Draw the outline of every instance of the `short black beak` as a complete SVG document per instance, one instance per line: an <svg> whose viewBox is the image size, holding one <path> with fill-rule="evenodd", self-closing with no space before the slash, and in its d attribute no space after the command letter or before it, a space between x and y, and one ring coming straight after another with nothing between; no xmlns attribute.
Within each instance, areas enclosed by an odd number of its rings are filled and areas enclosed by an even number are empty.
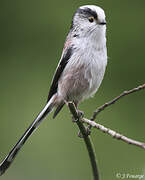
<svg viewBox="0 0 145 180"><path fill-rule="evenodd" d="M100 22L99 25L106 25L106 21L102 22Z"/></svg>

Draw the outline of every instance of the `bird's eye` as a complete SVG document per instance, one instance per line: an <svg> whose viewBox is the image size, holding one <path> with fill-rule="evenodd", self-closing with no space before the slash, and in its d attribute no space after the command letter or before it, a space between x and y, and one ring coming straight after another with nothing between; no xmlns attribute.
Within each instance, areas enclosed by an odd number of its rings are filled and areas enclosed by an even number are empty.
<svg viewBox="0 0 145 180"><path fill-rule="evenodd" d="M89 22L92 22L90 23L94 22L95 18L94 20L94 17L90 17L88 18Z"/></svg>

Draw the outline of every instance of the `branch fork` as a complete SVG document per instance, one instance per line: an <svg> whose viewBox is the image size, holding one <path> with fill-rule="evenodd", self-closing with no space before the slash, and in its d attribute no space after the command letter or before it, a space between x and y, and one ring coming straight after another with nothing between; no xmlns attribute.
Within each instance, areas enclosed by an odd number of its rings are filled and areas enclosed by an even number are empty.
<svg viewBox="0 0 145 180"><path fill-rule="evenodd" d="M111 136L116 139L121 140L129 144L135 145L145 150L145 143L134 140L123 135L111 129L107 128L100 124L95 122L94 121L99 113L101 112L108 107L112 105L122 98L123 97L138 91L145 89L145 84L144 84L137 87L127 91L125 91L118 96L111 100L112 101L107 102L101 106L95 111L90 119L90 120L83 117L79 112L72 101L67 103L69 109L75 120L75 121L79 128L87 148L90 159L91 164L93 173L94 180L99 180L99 174L96 161L95 155L95 151L94 151L92 142L90 138L91 129L92 127L98 129L103 132ZM85 127L83 123L85 123L89 126L86 128L86 126Z"/></svg>

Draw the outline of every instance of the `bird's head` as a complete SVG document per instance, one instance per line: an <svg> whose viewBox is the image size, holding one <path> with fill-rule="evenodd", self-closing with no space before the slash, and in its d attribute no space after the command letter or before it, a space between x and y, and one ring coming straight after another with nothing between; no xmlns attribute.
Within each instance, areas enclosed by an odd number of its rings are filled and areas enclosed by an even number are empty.
<svg viewBox="0 0 145 180"><path fill-rule="evenodd" d="M105 14L103 9L97 6L93 5L86 5L78 8L73 17L71 28L72 31L76 33L76 35L81 36L86 36L93 33L93 32L96 33L103 32L103 34L106 30L106 25Z"/></svg>

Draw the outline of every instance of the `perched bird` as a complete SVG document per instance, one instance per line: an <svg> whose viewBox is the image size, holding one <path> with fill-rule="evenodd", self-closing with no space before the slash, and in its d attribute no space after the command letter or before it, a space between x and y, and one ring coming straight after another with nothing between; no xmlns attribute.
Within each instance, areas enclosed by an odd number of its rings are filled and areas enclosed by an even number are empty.
<svg viewBox="0 0 145 180"><path fill-rule="evenodd" d="M103 79L107 62L106 36L106 25L105 14L102 8L94 5L86 5L78 8L73 17L73 18L70 30L66 38L61 58L55 73L51 84L47 102L43 109L32 123L25 132L17 143L4 160L0 165L0 174L1 176L10 165L21 148L28 138L32 133L38 126L47 115L55 108L54 117L57 115L66 102L73 101L77 108L79 103L85 99L90 97L94 95L98 89Z"/></svg>

